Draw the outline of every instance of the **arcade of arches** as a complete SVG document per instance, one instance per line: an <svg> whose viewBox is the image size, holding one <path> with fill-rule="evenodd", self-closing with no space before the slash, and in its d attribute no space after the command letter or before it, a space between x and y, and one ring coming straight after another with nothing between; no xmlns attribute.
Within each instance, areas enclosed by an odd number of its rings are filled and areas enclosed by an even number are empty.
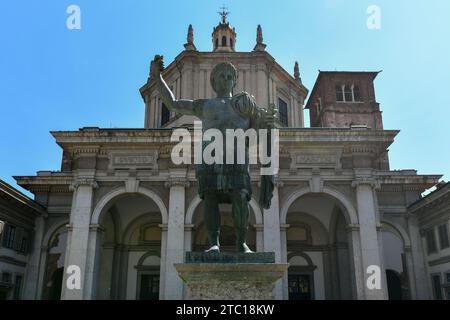
<svg viewBox="0 0 450 320"><path fill-rule="evenodd" d="M340 201L325 193L307 193L297 198L289 205L286 215L281 217L280 226L281 247L280 258L289 263L288 274L280 281L282 299L352 299L357 296L355 278L355 262L353 258L352 237L348 213ZM104 204L99 217L99 238L95 262L96 274L94 281L94 295L96 299L163 299L165 266L164 266L167 238L167 227L163 222L162 215L157 204L147 196L137 193L123 193L111 199ZM390 299L405 299L410 297L403 238L393 227L382 229L384 267ZM62 225L50 235L46 256L42 295L42 299L58 299L61 295L65 254L68 235L66 225ZM184 251L201 251L207 247L207 237L203 219L203 206L200 199L193 199L186 218ZM256 202L252 199L248 238L248 244L252 250L263 251L264 242L263 213L257 207ZM231 206L221 205L222 219L221 242L223 250L234 250L234 236L231 217Z"/></svg>

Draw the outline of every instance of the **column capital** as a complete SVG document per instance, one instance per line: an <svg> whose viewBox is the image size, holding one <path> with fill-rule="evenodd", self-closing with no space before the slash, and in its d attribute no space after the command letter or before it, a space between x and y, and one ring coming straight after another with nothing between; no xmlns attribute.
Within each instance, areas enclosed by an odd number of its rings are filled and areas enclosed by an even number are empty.
<svg viewBox="0 0 450 320"><path fill-rule="evenodd" d="M360 229L360 225L358 224L348 224L346 227L347 232L359 231Z"/></svg>
<svg viewBox="0 0 450 320"><path fill-rule="evenodd" d="M89 225L89 229L90 231L103 232L105 230L100 224L91 224Z"/></svg>
<svg viewBox="0 0 450 320"><path fill-rule="evenodd" d="M169 188L173 186L181 186L187 188L190 186L190 182L185 178L178 177L174 178L169 178L169 180L164 183L166 184L164 184L166 188Z"/></svg>
<svg viewBox="0 0 450 320"><path fill-rule="evenodd" d="M354 188L356 188L362 185L368 185L374 189L376 190L381 188L380 180L379 182L377 179L369 177L361 177L354 180L353 179L351 186Z"/></svg>
<svg viewBox="0 0 450 320"><path fill-rule="evenodd" d="M69 189L70 191L74 191L80 186L90 186L93 188L98 188L98 185L94 177L77 177L79 178L75 178L73 182L69 185Z"/></svg>
<svg viewBox="0 0 450 320"><path fill-rule="evenodd" d="M257 231L263 231L264 227L264 224L254 224L253 226L256 230Z"/></svg>
<svg viewBox="0 0 450 320"><path fill-rule="evenodd" d="M192 231L194 229L195 225L193 224L185 224L184 227L185 231Z"/></svg>
<svg viewBox="0 0 450 320"><path fill-rule="evenodd" d="M280 224L280 230L282 231L286 231L290 226L290 224Z"/></svg>
<svg viewBox="0 0 450 320"><path fill-rule="evenodd" d="M167 232L168 228L168 225L166 224L158 224L158 228L159 227L161 228L163 232Z"/></svg>

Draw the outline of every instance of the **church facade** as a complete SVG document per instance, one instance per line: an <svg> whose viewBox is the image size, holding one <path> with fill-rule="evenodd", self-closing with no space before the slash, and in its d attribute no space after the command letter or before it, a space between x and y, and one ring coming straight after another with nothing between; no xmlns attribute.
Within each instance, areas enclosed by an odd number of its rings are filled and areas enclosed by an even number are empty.
<svg viewBox="0 0 450 320"><path fill-rule="evenodd" d="M224 16L212 32L212 51L198 51L194 43L193 28L189 27L185 49L164 69L163 76L177 99L212 98L213 92L209 79L212 68L221 61L231 62L239 72L234 94L244 90L253 95L260 107L276 106L283 126L280 130L280 167L270 209L263 209L258 205L260 175L257 167L251 167L253 195L248 240L251 249L260 252L275 252L276 262L289 262L289 270L276 286L276 299L433 299L433 284L429 274L425 239L421 225L424 216L410 210L412 204L417 212L422 192L439 183L440 175L418 175L415 170L390 170L388 151L399 131L384 129L379 104L376 100L374 82L378 72L320 72L311 93L302 83L298 63L291 76L266 50L261 27L257 28L256 44L250 52L235 52L236 33ZM170 154L175 143L169 140L174 127L191 128L195 118L171 113L160 100L155 83L150 79L139 89L145 104L144 127L134 129L105 129L86 127L76 131L50 132L63 152L61 171L39 171L36 176L16 176L17 183L35 195L35 200L47 212L35 218L32 249L29 254L23 298L31 299L184 299L185 288L174 267L174 263L182 263L186 252L206 250L208 242L193 165L173 165ZM221 250L235 250L230 205L222 205ZM81 272L81 289L70 289L65 285L75 265ZM309 109L311 128L304 128L303 109ZM375 288L367 284L375 274L379 283Z"/></svg>

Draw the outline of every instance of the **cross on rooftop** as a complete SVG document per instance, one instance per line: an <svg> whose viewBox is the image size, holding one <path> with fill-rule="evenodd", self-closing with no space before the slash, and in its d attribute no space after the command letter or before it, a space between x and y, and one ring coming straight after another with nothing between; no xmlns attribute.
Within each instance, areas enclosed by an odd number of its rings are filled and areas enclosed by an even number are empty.
<svg viewBox="0 0 450 320"><path fill-rule="evenodd" d="M224 6L220 8L223 11L218 12L219 14L222 18L222 23L226 23L226 19L227 17L230 13L231 12L227 11L228 8Z"/></svg>

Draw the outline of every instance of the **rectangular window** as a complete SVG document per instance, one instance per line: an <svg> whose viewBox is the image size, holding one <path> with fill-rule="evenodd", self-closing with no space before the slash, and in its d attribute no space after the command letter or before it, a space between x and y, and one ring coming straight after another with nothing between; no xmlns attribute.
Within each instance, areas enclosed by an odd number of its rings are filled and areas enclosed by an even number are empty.
<svg viewBox="0 0 450 320"><path fill-rule="evenodd" d="M344 90L345 101L348 102L352 102L353 100L352 91L350 86L349 85L345 85Z"/></svg>
<svg viewBox="0 0 450 320"><path fill-rule="evenodd" d="M446 282L449 283L450 283L450 273L446 273Z"/></svg>
<svg viewBox="0 0 450 320"><path fill-rule="evenodd" d="M20 275L16 275L15 280L14 288L14 292L13 299L15 300L19 300L21 297L22 278L22 276Z"/></svg>
<svg viewBox="0 0 450 320"><path fill-rule="evenodd" d="M2 282L6 283L10 283L11 281L11 274L8 272L3 272L2 275Z"/></svg>
<svg viewBox="0 0 450 320"><path fill-rule="evenodd" d="M440 279L440 275L433 275L432 278L433 289L434 295L435 300L442 300L442 293Z"/></svg>
<svg viewBox="0 0 450 320"><path fill-rule="evenodd" d="M433 253L437 251L434 230L433 228L427 230L425 236L426 236L427 250L428 254Z"/></svg>
<svg viewBox="0 0 450 320"><path fill-rule="evenodd" d="M287 103L280 98L278 100L278 105L280 121L282 123L286 126L288 126L288 112Z"/></svg>
<svg viewBox="0 0 450 320"><path fill-rule="evenodd" d="M12 249L14 245L15 235L16 231L16 227L9 225L7 225L6 228L4 237L3 242L4 247Z"/></svg>
<svg viewBox="0 0 450 320"><path fill-rule="evenodd" d="M162 109L161 116L161 126L165 125L170 119L170 112L169 110L163 102L161 108Z"/></svg>
<svg viewBox="0 0 450 320"><path fill-rule="evenodd" d="M336 101L343 102L344 100L344 96L342 86L336 86Z"/></svg>
<svg viewBox="0 0 450 320"><path fill-rule="evenodd" d="M446 224L440 225L438 228L439 238L440 248L441 250L449 247L450 246L449 239L448 231L448 227L447 222Z"/></svg>
<svg viewBox="0 0 450 320"><path fill-rule="evenodd" d="M19 250L20 252L26 254L28 250L28 239L24 237L25 238L22 238Z"/></svg>
<svg viewBox="0 0 450 320"><path fill-rule="evenodd" d="M353 89L353 93L354 101L358 102L362 101L361 99L360 90L358 86L354 86Z"/></svg>

